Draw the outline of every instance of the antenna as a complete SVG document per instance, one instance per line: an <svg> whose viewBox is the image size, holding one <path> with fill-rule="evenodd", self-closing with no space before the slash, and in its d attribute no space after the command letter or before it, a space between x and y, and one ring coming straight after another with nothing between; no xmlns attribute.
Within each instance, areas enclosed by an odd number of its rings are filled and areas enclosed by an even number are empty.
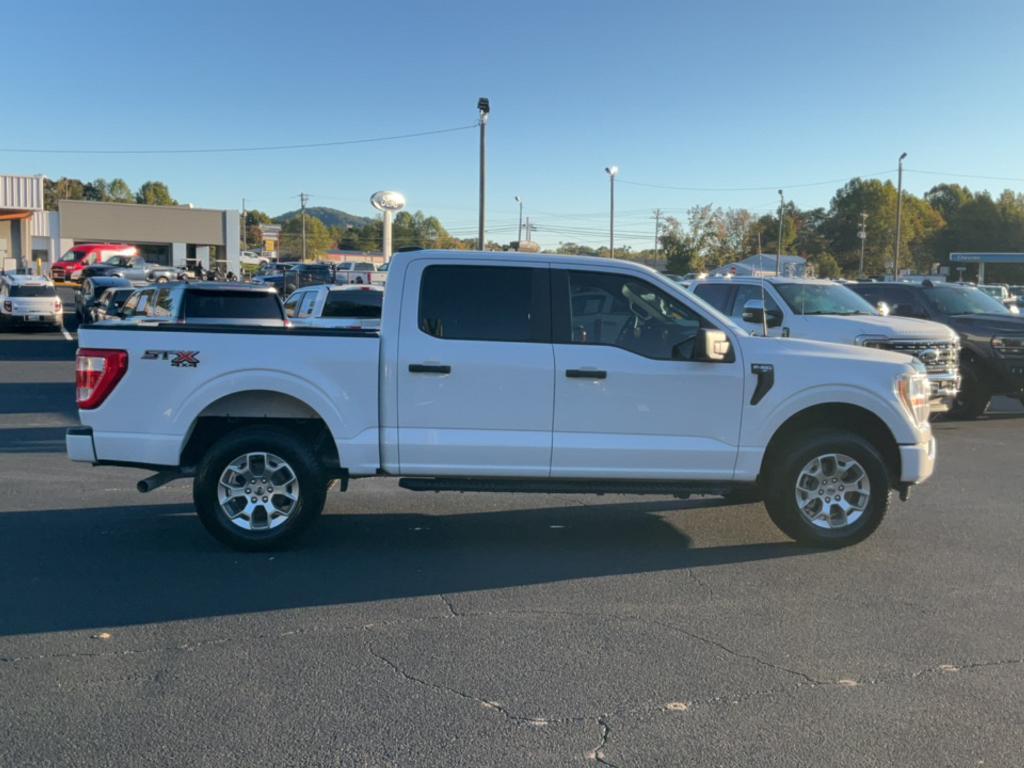
<svg viewBox="0 0 1024 768"><path fill-rule="evenodd" d="M759 254L758 259L760 270L760 284L762 308L762 329L764 338L768 336L767 315L766 297L764 283L764 272L763 255Z"/></svg>

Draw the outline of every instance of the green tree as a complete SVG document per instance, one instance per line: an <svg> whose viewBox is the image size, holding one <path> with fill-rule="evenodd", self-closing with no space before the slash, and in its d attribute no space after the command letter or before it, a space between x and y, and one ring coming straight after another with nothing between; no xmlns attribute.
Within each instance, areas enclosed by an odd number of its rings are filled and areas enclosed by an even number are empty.
<svg viewBox="0 0 1024 768"><path fill-rule="evenodd" d="M178 205L177 201L172 198L166 184L159 181L148 181L141 185L136 195L136 202L140 204L153 205Z"/></svg>
<svg viewBox="0 0 1024 768"><path fill-rule="evenodd" d="M84 200L84 184L80 180L64 177L56 180L44 179L44 209L54 211L58 209L58 201L63 200Z"/></svg>
<svg viewBox="0 0 1024 768"><path fill-rule="evenodd" d="M842 270L838 262L831 254L825 253L821 253L814 257L812 261L815 271L817 277L835 279L843 276Z"/></svg>
<svg viewBox="0 0 1024 768"><path fill-rule="evenodd" d="M130 187L124 179L120 178L114 178L109 183L107 190L108 200L112 202L128 204L136 202L135 196Z"/></svg>
<svg viewBox="0 0 1024 768"><path fill-rule="evenodd" d="M321 258L325 252L334 246L330 231L318 218L306 216L306 248L305 257L307 261L315 261ZM303 256L302 217L298 216L290 219L283 225L281 235L281 254L283 258L301 260Z"/></svg>

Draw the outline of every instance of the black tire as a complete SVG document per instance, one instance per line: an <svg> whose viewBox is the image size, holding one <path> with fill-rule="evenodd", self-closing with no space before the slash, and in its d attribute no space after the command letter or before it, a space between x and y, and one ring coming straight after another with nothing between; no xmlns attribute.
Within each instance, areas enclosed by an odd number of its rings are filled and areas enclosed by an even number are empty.
<svg viewBox="0 0 1024 768"><path fill-rule="evenodd" d="M961 387L948 413L951 418L963 420L973 420L984 414L989 406L992 395L990 389L977 370L973 365L963 367Z"/></svg>
<svg viewBox="0 0 1024 768"><path fill-rule="evenodd" d="M240 429L223 437L209 449L200 464L193 485L193 500L200 519L207 531L224 544L240 551L264 551L282 548L293 541L317 519L323 509L328 482L323 467L312 450L296 434L284 428L259 426ZM281 524L262 530L247 530L235 524L221 506L218 496L221 475L230 463L245 453L268 452L282 458L291 468L298 486L298 498Z"/></svg>
<svg viewBox="0 0 1024 768"><path fill-rule="evenodd" d="M765 505L771 519L780 530L799 543L818 547L837 548L852 545L865 539L880 525L889 507L891 496L891 481L889 471L879 450L867 440L855 433L839 431L811 431L797 436L774 452L775 456L767 468ZM860 517L848 525L837 528L825 528L814 525L801 512L796 499L797 482L804 467L817 457L833 453L842 454L853 459L861 465L870 484L869 500Z"/></svg>

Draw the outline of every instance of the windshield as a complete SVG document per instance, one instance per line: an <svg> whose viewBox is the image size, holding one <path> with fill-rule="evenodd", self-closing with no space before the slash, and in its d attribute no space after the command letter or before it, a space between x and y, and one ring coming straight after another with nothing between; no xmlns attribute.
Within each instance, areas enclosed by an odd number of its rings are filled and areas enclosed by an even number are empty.
<svg viewBox="0 0 1024 768"><path fill-rule="evenodd" d="M1009 314L1009 310L1000 302L977 288L966 286L941 285L923 291L923 296L929 308L942 314L951 315L994 314Z"/></svg>
<svg viewBox="0 0 1024 768"><path fill-rule="evenodd" d="M796 315L878 315L877 310L861 297L844 286L836 284L818 284L784 283L775 285L776 289Z"/></svg>
<svg viewBox="0 0 1024 768"><path fill-rule="evenodd" d="M84 250L75 250L73 249L68 251L61 257L61 261L66 262L71 262L76 263L80 262L86 258L88 252Z"/></svg>

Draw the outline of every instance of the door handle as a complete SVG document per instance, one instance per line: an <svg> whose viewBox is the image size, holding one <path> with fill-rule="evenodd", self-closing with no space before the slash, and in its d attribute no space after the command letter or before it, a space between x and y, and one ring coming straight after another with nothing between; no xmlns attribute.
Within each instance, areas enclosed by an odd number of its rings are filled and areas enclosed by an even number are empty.
<svg viewBox="0 0 1024 768"><path fill-rule="evenodd" d="M607 372L603 370L589 369L567 369L565 373L567 378L607 379Z"/></svg>
<svg viewBox="0 0 1024 768"><path fill-rule="evenodd" d="M446 374L451 373L451 365L435 364L410 364L408 368L410 373L423 373Z"/></svg>

